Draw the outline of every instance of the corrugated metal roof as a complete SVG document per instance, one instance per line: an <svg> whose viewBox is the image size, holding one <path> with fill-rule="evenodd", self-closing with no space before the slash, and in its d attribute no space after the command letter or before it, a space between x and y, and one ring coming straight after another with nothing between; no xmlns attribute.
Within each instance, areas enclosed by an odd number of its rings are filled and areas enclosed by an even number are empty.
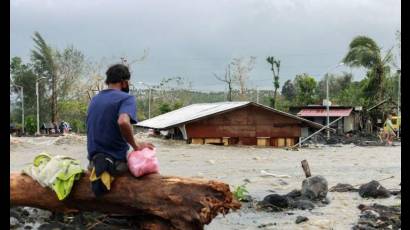
<svg viewBox="0 0 410 230"><path fill-rule="evenodd" d="M251 104L283 115L289 117L299 120L312 126L318 128L322 128L322 125L305 119L288 113L273 109L269 107L259 104L252 102L219 102L217 103L206 103L194 104L166 113L144 121L137 123L136 126L149 128L160 129L165 129L178 126L182 124L190 122L213 115L230 111Z"/></svg>
<svg viewBox="0 0 410 230"><path fill-rule="evenodd" d="M243 106L250 102L219 102L217 103L204 103L194 104L166 113L144 121L137 123L137 126L158 129L165 129L171 127L176 126L183 123L214 114L226 111Z"/></svg>
<svg viewBox="0 0 410 230"><path fill-rule="evenodd" d="M298 116L307 117L326 117L327 115L327 110L325 109L303 109L298 113L297 114ZM352 108L348 109L329 109L329 117L334 117L349 116L352 111Z"/></svg>

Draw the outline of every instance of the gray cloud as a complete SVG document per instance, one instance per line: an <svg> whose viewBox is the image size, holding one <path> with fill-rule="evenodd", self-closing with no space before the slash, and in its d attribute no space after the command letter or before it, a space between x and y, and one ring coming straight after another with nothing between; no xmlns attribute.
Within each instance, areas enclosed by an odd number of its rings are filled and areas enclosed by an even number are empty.
<svg viewBox="0 0 410 230"><path fill-rule="evenodd" d="M154 83L165 77L180 76L190 79L196 89L224 89L213 77L212 72L221 72L233 57L246 56L257 56L257 64L251 74L252 86L271 87L271 74L265 60L266 56L274 56L282 59L281 82L293 78L296 74L306 72L320 78L324 71L339 62L347 50L347 46L353 37L361 34L371 36L385 49L394 45L395 39L394 34L401 26L400 0L366 0L356 1L336 0L332 1L314 0L294 0L272 1L267 0L249 1L244 0L178 1L143 0L139 1L123 0L90 0L86 1L74 0L13 0L11 4L11 56L21 56L27 60L33 45L31 38L34 31L39 31L51 45L60 49L72 44L94 60L98 60L104 57L110 58L114 61L125 55L131 59L139 57L145 48L150 48L150 55L144 63L133 66L136 79ZM362 79L363 71L355 71L355 79Z"/></svg>

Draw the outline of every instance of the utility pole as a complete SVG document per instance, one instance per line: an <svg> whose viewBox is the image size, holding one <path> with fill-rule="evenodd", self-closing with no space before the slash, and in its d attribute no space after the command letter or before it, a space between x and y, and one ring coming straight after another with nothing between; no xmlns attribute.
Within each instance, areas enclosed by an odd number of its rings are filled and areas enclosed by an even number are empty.
<svg viewBox="0 0 410 230"><path fill-rule="evenodd" d="M37 105L37 130L36 134L38 135L40 134L39 121L39 91L38 87L39 85L39 81L46 78L47 77L42 77L37 79L36 80L36 89Z"/></svg>
<svg viewBox="0 0 410 230"><path fill-rule="evenodd" d="M141 84L145 86L149 89L148 105L149 115L149 120L151 117L151 93L152 87L150 85L143 82L137 82L137 84Z"/></svg>
<svg viewBox="0 0 410 230"><path fill-rule="evenodd" d="M326 103L327 119L327 127L330 128L329 125L329 120L330 122L329 115L329 103L330 105L329 98L329 76L327 76L326 79ZM330 138L330 132L328 128L327 133L327 140L331 139Z"/></svg>
<svg viewBox="0 0 410 230"><path fill-rule="evenodd" d="M257 99L257 103L259 103L259 89L260 88L256 87Z"/></svg>
<svg viewBox="0 0 410 230"><path fill-rule="evenodd" d="M329 125L329 120L330 122L329 115L329 108L330 104L329 99L329 76L327 76L326 81L326 103L327 119L327 127L330 128ZM325 74L330 71L335 69L345 64L343 63L339 63L339 64L327 71L326 72ZM331 130L327 129L327 140L331 139L330 138L330 131Z"/></svg>

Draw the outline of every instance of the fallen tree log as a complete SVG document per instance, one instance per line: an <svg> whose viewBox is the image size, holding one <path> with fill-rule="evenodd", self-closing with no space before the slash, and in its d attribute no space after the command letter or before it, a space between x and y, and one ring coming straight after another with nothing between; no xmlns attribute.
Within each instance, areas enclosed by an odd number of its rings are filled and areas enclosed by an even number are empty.
<svg viewBox="0 0 410 230"><path fill-rule="evenodd" d="M27 206L65 213L84 211L95 211L103 213L131 215L140 220L141 226L149 226L153 229L201 229L220 213L225 214L232 210L240 209L240 203L234 199L228 185L221 182L186 178L162 176L157 173L136 178L128 174L115 178L110 192L97 199L92 192L89 177L89 173L85 173L75 184L68 198L62 201L58 200L56 194L51 189L43 187L29 176L19 173L10 173L10 206Z"/></svg>

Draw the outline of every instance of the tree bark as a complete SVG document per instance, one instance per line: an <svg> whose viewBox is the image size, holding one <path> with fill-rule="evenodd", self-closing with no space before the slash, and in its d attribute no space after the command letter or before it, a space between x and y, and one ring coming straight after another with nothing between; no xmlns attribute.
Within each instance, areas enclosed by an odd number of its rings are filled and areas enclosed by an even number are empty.
<svg viewBox="0 0 410 230"><path fill-rule="evenodd" d="M312 177L311 176L311 174L308 162L306 161L308 160L303 160L302 162L301 160L301 164L305 174L306 178Z"/></svg>
<svg viewBox="0 0 410 230"><path fill-rule="evenodd" d="M240 203L234 199L228 185L222 182L176 177L168 177L157 174L148 175L138 178L133 177L129 174L116 177L111 187L111 191L99 198L95 197L91 190L91 185L88 172L76 182L68 198L63 201L59 201L55 193L51 189L43 187L29 176L18 173L10 173L10 206L27 206L65 213L83 211L95 211L103 213L132 215L140 226L153 226L149 229L201 229L220 213L225 214L232 210L240 209Z"/></svg>

